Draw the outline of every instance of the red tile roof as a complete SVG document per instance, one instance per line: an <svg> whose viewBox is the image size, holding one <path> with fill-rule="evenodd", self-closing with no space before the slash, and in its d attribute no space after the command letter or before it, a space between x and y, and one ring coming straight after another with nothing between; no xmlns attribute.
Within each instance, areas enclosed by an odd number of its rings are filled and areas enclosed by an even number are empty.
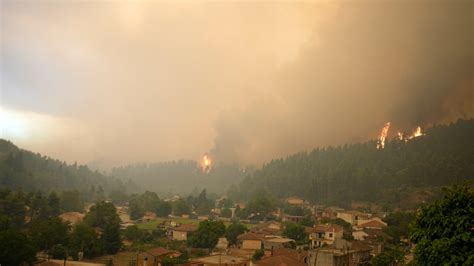
<svg viewBox="0 0 474 266"><path fill-rule="evenodd" d="M259 234L250 232L246 233L245 233L238 236L238 240L262 240L264 239L264 235Z"/></svg>
<svg viewBox="0 0 474 266"><path fill-rule="evenodd" d="M273 251L273 256L286 256L300 261L304 261L304 258L307 257L308 253L307 251L301 250L292 249L286 248L275 248Z"/></svg>
<svg viewBox="0 0 474 266"><path fill-rule="evenodd" d="M173 229L173 231L188 232L192 232L197 231L198 227L197 225L193 224L183 224Z"/></svg>
<svg viewBox="0 0 474 266"><path fill-rule="evenodd" d="M358 225L358 227L365 228L381 228L386 227L386 225L376 220L371 220L373 221L368 222Z"/></svg>
<svg viewBox="0 0 474 266"><path fill-rule="evenodd" d="M343 231L343 227L339 225L335 224L319 224L321 225L316 225L316 226L312 228L311 232L336 232Z"/></svg>
<svg viewBox="0 0 474 266"><path fill-rule="evenodd" d="M157 248L150 249L146 251L149 254L155 257L159 257L165 255L173 253L175 253L179 254L179 252L171 250L169 250L165 248L161 247L157 247Z"/></svg>
<svg viewBox="0 0 474 266"><path fill-rule="evenodd" d="M306 266L306 263L303 262L284 255L278 255L280 256L275 256L264 258L260 260L255 262L255 265L262 266L267 266L265 265L272 266Z"/></svg>

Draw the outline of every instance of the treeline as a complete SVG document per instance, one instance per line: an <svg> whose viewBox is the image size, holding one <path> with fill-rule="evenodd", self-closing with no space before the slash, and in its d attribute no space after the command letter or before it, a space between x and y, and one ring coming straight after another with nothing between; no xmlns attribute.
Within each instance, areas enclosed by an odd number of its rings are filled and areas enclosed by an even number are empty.
<svg viewBox="0 0 474 266"><path fill-rule="evenodd" d="M217 193L223 193L229 186L237 184L241 181L249 169L242 170L238 165L220 163L214 166L208 171L202 171L200 167L196 161L188 161L182 160L180 161L175 161L146 164L138 164L114 168L111 171L111 175L126 180L132 179L144 189L157 192L160 195L165 196L196 194L201 190L205 188L210 192Z"/></svg>
<svg viewBox="0 0 474 266"><path fill-rule="evenodd" d="M299 196L315 203L346 205L353 201L368 201L396 205L400 203L407 188L437 187L466 180L472 180L474 176L474 143L471 138L474 134L474 119L459 120L455 123L447 125L438 125L426 130L425 135L411 140L406 143L397 139L390 139L382 150L376 149L376 141L371 141L364 143L315 149L310 152L303 152L292 155L284 159L273 160L244 179L238 187L234 187L227 193L235 199L245 200L264 191L278 197Z"/></svg>
<svg viewBox="0 0 474 266"><path fill-rule="evenodd" d="M6 140L0 139L0 188L21 189L25 191L31 191L39 189L44 191L77 190L86 195L92 190L100 187L107 192L116 191L123 191L132 192L137 190L136 185L130 181L124 181L104 175L96 171L91 171L87 166L74 164L70 165L62 161L53 159L40 154L20 149L10 142Z"/></svg>
<svg viewBox="0 0 474 266"><path fill-rule="evenodd" d="M158 195L154 192L147 191L142 194L133 194L130 198L128 211L132 220L140 219L144 216L146 212L150 212L154 213L159 217L168 217L168 215L172 214L176 216L188 215L192 218L198 215L210 215L213 208L217 207L226 210L229 217L231 213L228 208L233 207L233 202L228 199L223 199L216 205L213 199L208 198L206 189L204 189L195 197L190 195L186 198L175 199L171 201L160 199Z"/></svg>
<svg viewBox="0 0 474 266"><path fill-rule="evenodd" d="M82 254L86 258L91 258L105 253L110 254L116 253L121 248L120 220L112 203L100 202L93 206L85 216L84 221L73 226L61 219L58 215L70 207L75 210L83 209L78 197L74 196L74 192L63 192L59 194L52 192L46 195L39 191L26 193L21 190L13 191L3 188L0 192L0 263L6 265L19 265L23 263L31 263L36 261L36 255L38 251L43 251L53 258L62 259L69 255L76 259Z"/></svg>

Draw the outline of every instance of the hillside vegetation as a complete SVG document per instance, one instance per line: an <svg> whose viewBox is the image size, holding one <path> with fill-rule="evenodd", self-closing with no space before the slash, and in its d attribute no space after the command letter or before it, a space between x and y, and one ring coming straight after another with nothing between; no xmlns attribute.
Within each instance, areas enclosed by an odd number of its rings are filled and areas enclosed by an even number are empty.
<svg viewBox="0 0 474 266"><path fill-rule="evenodd" d="M177 194L184 195L193 194L197 194L204 188L213 193L223 193L229 186L238 184L245 177L245 172L238 165L228 164L219 164L207 171L202 171L199 165L194 161L175 161L147 164L139 164L113 168L111 174L116 177L126 179L131 179L146 190L154 191L163 196L169 196Z"/></svg>
<svg viewBox="0 0 474 266"><path fill-rule="evenodd" d="M376 150L376 141L371 141L364 143L315 149L309 152L303 152L292 155L284 159L273 160L255 172L244 179L236 190L230 191L232 196L247 199L264 191L278 197L299 196L311 201L320 203L346 205L352 201L368 201L386 204L400 204L402 198L408 196L403 193L406 188L421 188L436 187L474 179L474 143L471 139L474 135L474 119L461 120L449 125L438 125L427 129L424 135L406 142L391 138L386 144L385 149Z"/></svg>
<svg viewBox="0 0 474 266"><path fill-rule="evenodd" d="M91 171L87 166L74 164L70 165L62 161L51 158L19 148L9 141L0 138L0 188L21 189L28 191L40 189L44 191L55 190L68 190L89 191L93 188L102 188L106 191L124 191L127 189L133 189L135 185L129 182L123 182L115 178L106 176L96 171Z"/></svg>

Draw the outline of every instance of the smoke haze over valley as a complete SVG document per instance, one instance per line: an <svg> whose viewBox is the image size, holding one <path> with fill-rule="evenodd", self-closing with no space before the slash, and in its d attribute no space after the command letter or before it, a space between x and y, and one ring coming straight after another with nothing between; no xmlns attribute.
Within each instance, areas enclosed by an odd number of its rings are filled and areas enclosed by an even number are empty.
<svg viewBox="0 0 474 266"><path fill-rule="evenodd" d="M214 161L255 165L296 152L322 146L360 142L376 138L385 122L392 121L391 138L397 130L410 131L420 124L423 128L473 116L473 34L471 1L418 1L409 3L402 1L362 1L355 4L348 1L308 1L296 3L199 2L183 3L140 1L95 2L79 1L67 4L58 2L1 1L1 74L0 123L2 138L10 139L19 146L71 162L90 163L98 167L108 167L138 162L152 162L185 159L198 160L205 154L210 154Z"/></svg>
<svg viewBox="0 0 474 266"><path fill-rule="evenodd" d="M464 0L264 0L0 0L0 265L136 265L332 266L337 265L474 265L474 45L474 1Z"/></svg>

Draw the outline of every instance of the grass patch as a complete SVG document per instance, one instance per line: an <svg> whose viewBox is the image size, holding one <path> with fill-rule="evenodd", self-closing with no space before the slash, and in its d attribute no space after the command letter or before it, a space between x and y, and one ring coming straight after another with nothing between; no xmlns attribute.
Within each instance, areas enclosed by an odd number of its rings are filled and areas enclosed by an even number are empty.
<svg viewBox="0 0 474 266"><path fill-rule="evenodd" d="M158 218L155 220L147 222L139 223L137 225L139 229L151 230L156 229L158 225L162 223L163 221L170 220L180 224L194 224L198 225L201 220L196 219L182 218L176 217L178 218ZM250 229L255 226L255 224L251 224L243 223L248 229ZM225 225L228 226L232 223L229 222L224 222Z"/></svg>

